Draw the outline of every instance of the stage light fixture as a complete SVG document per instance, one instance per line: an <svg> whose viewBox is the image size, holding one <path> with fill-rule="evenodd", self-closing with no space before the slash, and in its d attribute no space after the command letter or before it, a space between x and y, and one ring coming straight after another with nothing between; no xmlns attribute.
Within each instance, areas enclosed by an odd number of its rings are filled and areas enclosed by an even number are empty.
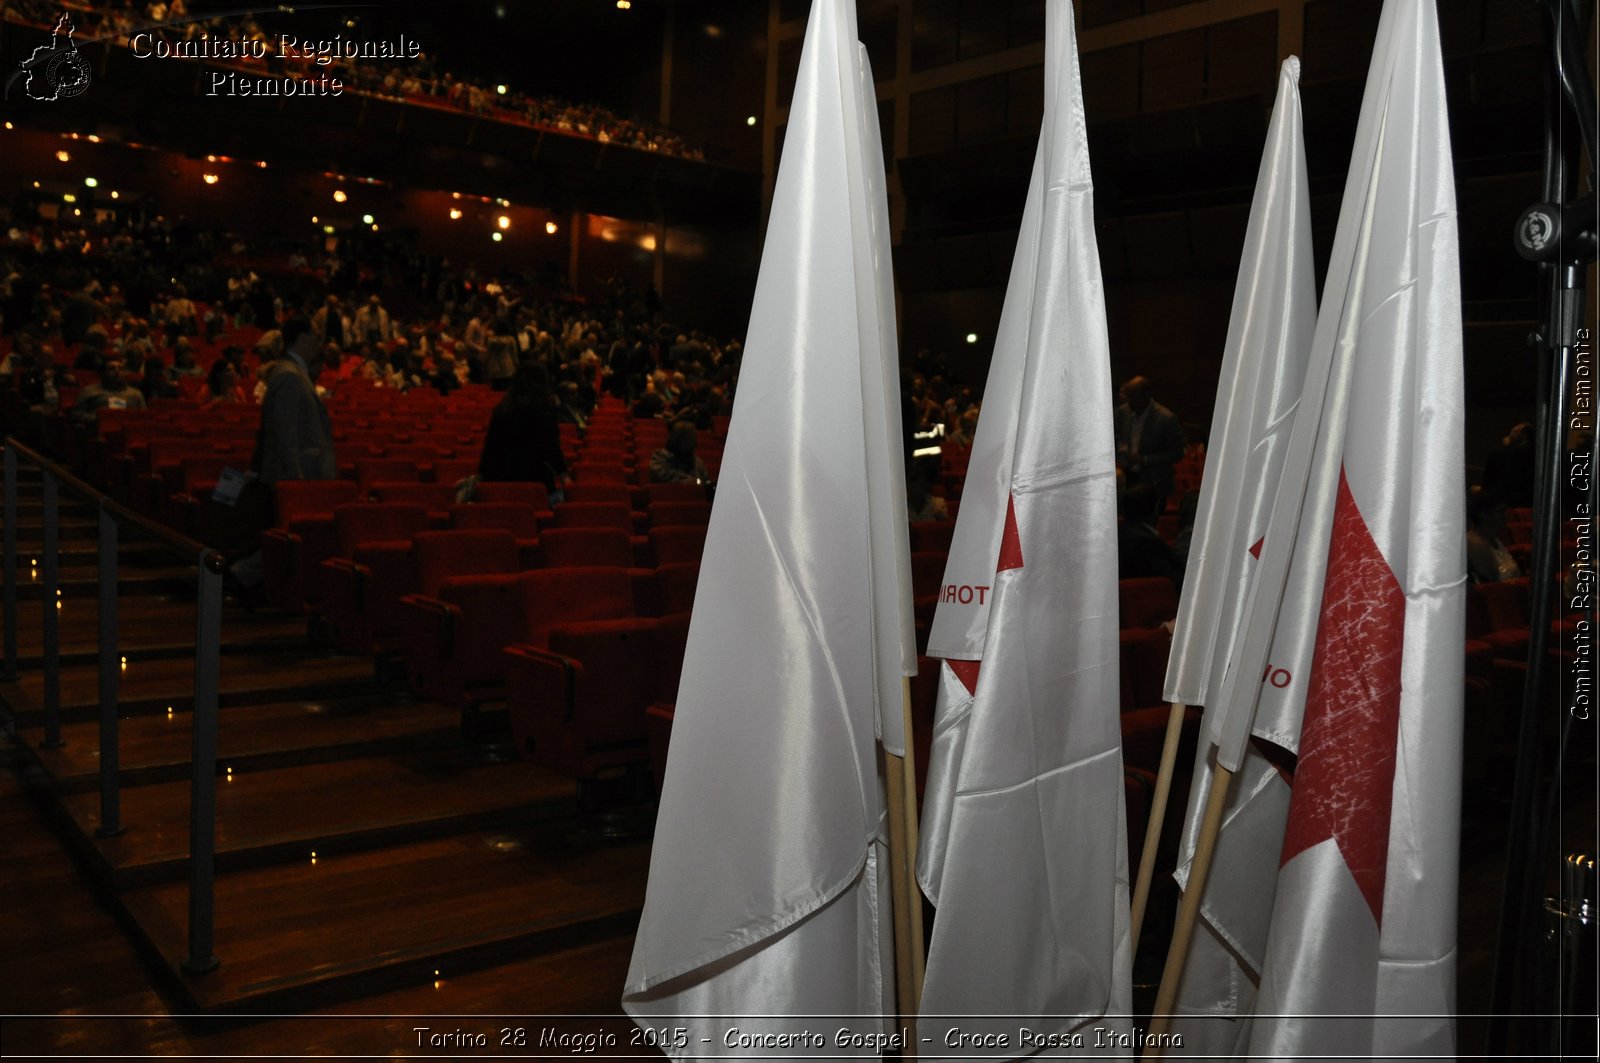
<svg viewBox="0 0 1600 1063"><path fill-rule="evenodd" d="M459 220L463 216L462 211L458 208L452 208L449 212L449 216L451 220Z"/></svg>
<svg viewBox="0 0 1600 1063"><path fill-rule="evenodd" d="M497 218L497 224L500 229L507 230L511 227L511 219L507 215L502 215Z"/></svg>
<svg viewBox="0 0 1600 1063"><path fill-rule="evenodd" d="M754 127L757 123L757 117L752 115L747 117L746 122L747 126Z"/></svg>
<svg viewBox="0 0 1600 1063"><path fill-rule="evenodd" d="M65 149L57 151L56 155L57 161L64 163L70 162L71 155Z"/></svg>
<svg viewBox="0 0 1600 1063"><path fill-rule="evenodd" d="M546 233L553 235L557 233L559 228L556 222L552 221L548 221L545 226Z"/></svg>
<svg viewBox="0 0 1600 1063"><path fill-rule="evenodd" d="M978 341L978 335L975 333L968 333L966 336L966 342L969 344L976 344Z"/></svg>
<svg viewBox="0 0 1600 1063"><path fill-rule="evenodd" d="M93 177L86 177L84 183L87 188L96 188L98 185L98 180Z"/></svg>
<svg viewBox="0 0 1600 1063"><path fill-rule="evenodd" d="M374 223L374 217L371 213L362 215L362 222L369 225Z"/></svg>
<svg viewBox="0 0 1600 1063"><path fill-rule="evenodd" d="M492 241L501 242L503 239L503 233L496 231L491 234Z"/></svg>
<svg viewBox="0 0 1600 1063"><path fill-rule="evenodd" d="M347 201L347 194L341 189L336 189L333 193L333 200L338 203L343 203Z"/></svg>
<svg viewBox="0 0 1600 1063"><path fill-rule="evenodd" d="M208 185L214 185L218 183L219 179L218 175L211 173L203 174L203 181Z"/></svg>

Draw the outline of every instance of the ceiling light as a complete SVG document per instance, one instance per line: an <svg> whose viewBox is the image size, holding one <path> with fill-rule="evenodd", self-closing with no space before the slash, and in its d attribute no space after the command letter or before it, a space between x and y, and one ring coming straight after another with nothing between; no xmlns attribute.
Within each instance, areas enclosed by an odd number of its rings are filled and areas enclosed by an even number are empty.
<svg viewBox="0 0 1600 1063"><path fill-rule="evenodd" d="M462 211L458 208L452 208L449 212L449 216L451 220L459 220L462 216Z"/></svg>
<svg viewBox="0 0 1600 1063"><path fill-rule="evenodd" d="M84 182L85 186L89 188L94 188L98 186L98 180L93 177L87 177Z"/></svg>
<svg viewBox="0 0 1600 1063"><path fill-rule="evenodd" d="M364 214L362 217L362 222L369 225L374 223L374 216L370 214Z"/></svg>
<svg viewBox="0 0 1600 1063"><path fill-rule="evenodd" d="M558 231L558 227L557 223L553 221L548 221L545 226L545 229L548 234L554 235Z"/></svg>
<svg viewBox="0 0 1600 1063"><path fill-rule="evenodd" d="M211 173L203 174L203 182L209 185L215 185L219 179L218 175Z"/></svg>
<svg viewBox="0 0 1600 1063"><path fill-rule="evenodd" d="M502 215L497 218L497 224L500 229L505 230L509 229L511 225L511 219L507 215Z"/></svg>
<svg viewBox="0 0 1600 1063"><path fill-rule="evenodd" d="M976 344L978 341L978 335L975 333L968 333L966 336L966 342L969 344Z"/></svg>
<svg viewBox="0 0 1600 1063"><path fill-rule="evenodd" d="M346 193L341 189L336 189L333 194L333 200L338 203L345 203L348 197Z"/></svg>
<svg viewBox="0 0 1600 1063"><path fill-rule="evenodd" d="M754 127L757 123L757 117L752 115L747 117L746 122L747 126Z"/></svg>
<svg viewBox="0 0 1600 1063"><path fill-rule="evenodd" d="M501 242L503 239L503 235L500 231L496 231L492 233L492 240L496 242Z"/></svg>
<svg viewBox="0 0 1600 1063"><path fill-rule="evenodd" d="M502 95L507 94L508 89L505 84L498 84L496 87L497 94Z"/></svg>
<svg viewBox="0 0 1600 1063"><path fill-rule="evenodd" d="M57 151L56 156L57 160L63 163L66 163L70 161L70 155L65 149Z"/></svg>

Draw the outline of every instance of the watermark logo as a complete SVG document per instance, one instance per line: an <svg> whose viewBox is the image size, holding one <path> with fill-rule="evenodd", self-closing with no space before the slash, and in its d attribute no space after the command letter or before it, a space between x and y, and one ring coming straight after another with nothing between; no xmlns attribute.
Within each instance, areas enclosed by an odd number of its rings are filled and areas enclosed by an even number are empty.
<svg viewBox="0 0 1600 1063"><path fill-rule="evenodd" d="M78 49L73 37L75 28L68 15L63 12L54 27L50 44L38 46L28 60L23 62L7 85L7 97L12 82L19 78L24 78L23 89L29 98L46 103L78 96L87 90L91 82L91 68Z"/></svg>

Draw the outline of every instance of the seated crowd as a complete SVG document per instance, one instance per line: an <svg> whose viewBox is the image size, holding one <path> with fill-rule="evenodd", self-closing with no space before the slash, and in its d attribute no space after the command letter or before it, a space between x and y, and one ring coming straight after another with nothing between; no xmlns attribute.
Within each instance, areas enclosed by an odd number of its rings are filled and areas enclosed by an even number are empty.
<svg viewBox="0 0 1600 1063"><path fill-rule="evenodd" d="M679 134L653 124L621 116L598 104L582 104L510 90L479 77L458 76L442 69L436 58L423 52L413 62L362 62L338 57L328 66L313 67L317 75L338 76L348 90L419 104L449 107L508 122L519 123L600 141L697 160L706 158L703 149L688 142ZM82 40L110 37L125 48L135 33L152 32L168 42L191 41L204 36L220 40L258 42L270 57L280 39L269 31L279 13L264 9L205 18L191 17L185 0L159 0L146 4L122 2L92 6L48 0L23 0L3 6L4 17L50 30L65 7ZM243 59L206 61L260 72L261 62ZM289 68L290 76L307 76L307 71Z"/></svg>

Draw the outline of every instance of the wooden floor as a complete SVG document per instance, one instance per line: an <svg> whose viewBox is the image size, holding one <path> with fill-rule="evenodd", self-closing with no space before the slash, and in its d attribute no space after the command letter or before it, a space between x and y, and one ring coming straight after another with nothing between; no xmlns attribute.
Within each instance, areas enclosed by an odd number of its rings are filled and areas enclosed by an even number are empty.
<svg viewBox="0 0 1600 1063"><path fill-rule="evenodd" d="M0 685L6 740L0 755L0 932L5 1058L132 1055L257 1056L441 1054L418 1043L417 1027L500 1037L501 1029L540 1030L557 1017L566 1034L628 1033L618 1003L647 877L649 842L640 834L614 841L577 808L575 784L513 758L503 746L463 739L458 714L377 682L373 660L328 654L308 644L304 619L225 608L219 722L215 971L188 975L188 866L195 614L192 567L139 543L119 550L119 739L122 833L100 838L97 605L93 524L82 507L66 506L62 526L61 747L45 748L42 611L37 485L24 479L19 526L19 679Z"/></svg>
<svg viewBox="0 0 1600 1063"><path fill-rule="evenodd" d="M5 1058L183 1055L190 1058L425 1055L443 1058L556 1055L516 1042L517 1033L615 1034L626 1053L631 1026L617 1007L647 878L648 840L611 840L575 808L575 786L509 757L503 748L465 741L456 714L377 683L372 660L328 654L309 646L302 619L225 609L219 751L215 971L187 975L190 719L194 639L193 569L135 544L120 552L120 743L123 833L100 839L97 637L93 553L81 512L64 540L61 675L63 747L45 749L40 654L42 600L28 562L38 541L38 513L23 508L22 608L17 633L23 668L18 681L0 684L0 867L0 1008ZM1474 1054L1482 1043L1507 835L1505 787L1469 791L1464 817L1458 987L1461 1054ZM1565 796L1563 851L1593 849L1596 809L1590 772ZM1150 933L1138 959L1136 1005L1148 1008L1166 943ZM418 1042L417 1029L486 1036L489 1047L458 1051ZM1152 909L1151 926L1171 916Z"/></svg>

